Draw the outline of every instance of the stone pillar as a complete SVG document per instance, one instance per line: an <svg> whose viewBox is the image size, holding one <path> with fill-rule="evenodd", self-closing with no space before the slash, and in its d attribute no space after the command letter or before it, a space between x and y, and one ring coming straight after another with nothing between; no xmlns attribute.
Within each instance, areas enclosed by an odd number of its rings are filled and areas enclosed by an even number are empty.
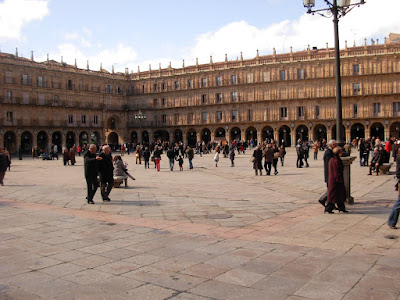
<svg viewBox="0 0 400 300"><path fill-rule="evenodd" d="M344 166L344 180L346 192L346 200L347 200L349 204L354 204L354 199L351 195L351 182L350 180L351 176L351 171L350 166L352 163L356 158L355 156L346 156L348 157L343 157L341 158Z"/></svg>
<svg viewBox="0 0 400 300"><path fill-rule="evenodd" d="M385 128L384 135L385 141L390 138L390 129L389 128Z"/></svg>
<svg viewBox="0 0 400 300"><path fill-rule="evenodd" d="M241 140L242 142L246 141L246 134L245 130L241 130Z"/></svg>
<svg viewBox="0 0 400 300"><path fill-rule="evenodd" d="M257 130L257 144L260 144L262 141L262 131L261 130Z"/></svg>
<svg viewBox="0 0 400 300"><path fill-rule="evenodd" d="M277 141L277 145L279 145L279 131L275 129L274 130L274 139L276 143Z"/></svg>
<svg viewBox="0 0 400 300"><path fill-rule="evenodd" d="M332 133L331 128L328 128L327 131L327 144L332 138Z"/></svg>
<svg viewBox="0 0 400 300"><path fill-rule="evenodd" d="M291 138L291 144L294 148L295 147L297 143L296 136L296 132L293 128L293 131L292 129L290 134Z"/></svg>
<svg viewBox="0 0 400 300"><path fill-rule="evenodd" d="M351 143L351 130L350 129L346 129L346 141L343 142L345 142L350 141Z"/></svg>
<svg viewBox="0 0 400 300"><path fill-rule="evenodd" d="M198 131L196 131L196 142L202 141L201 140L201 133Z"/></svg>
<svg viewBox="0 0 400 300"><path fill-rule="evenodd" d="M314 140L314 132L312 127L309 127L309 133L308 131L309 140L315 141Z"/></svg>
<svg viewBox="0 0 400 300"><path fill-rule="evenodd" d="M149 143L154 143L155 141L154 136L152 131L148 131L149 137Z"/></svg>
<svg viewBox="0 0 400 300"><path fill-rule="evenodd" d="M187 133L184 129L182 132L183 132L183 143L186 145L188 145L188 140Z"/></svg>
<svg viewBox="0 0 400 300"><path fill-rule="evenodd" d="M215 129L211 129L210 132L211 130L211 142L215 141Z"/></svg>

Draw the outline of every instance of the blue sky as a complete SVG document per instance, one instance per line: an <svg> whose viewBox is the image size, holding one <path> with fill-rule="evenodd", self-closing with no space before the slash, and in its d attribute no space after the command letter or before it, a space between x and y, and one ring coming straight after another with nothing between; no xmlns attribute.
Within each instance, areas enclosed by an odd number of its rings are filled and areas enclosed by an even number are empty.
<svg viewBox="0 0 400 300"><path fill-rule="evenodd" d="M226 52L230 59L236 59L242 51L245 58L254 57L258 48L261 55L271 53L274 47L280 53L289 51L291 45L294 50L304 50L308 45L326 48L326 42L333 47L333 32L332 21L318 16L307 15L301 0L252 0L246 1L210 0L196 1L172 0L168 1L156 0L140 1L132 0L0 0L0 48L2 52L14 53L17 46L20 54L28 58L33 50L36 61L44 60L48 52L51 59L60 61L62 55L65 62L73 64L76 57L79 67L85 68L88 59L91 69L99 69L101 62L108 71L113 64L116 70L123 70L127 67L136 72L139 65L142 70L148 70L150 63L153 69L158 69L160 62L164 68L171 62L173 67L181 67L184 58L186 65L194 64L197 56L201 64L208 62L211 54L214 61L222 61ZM348 40L349 45L364 43L365 38L369 41L378 39L383 43L383 38L391 32L400 32L400 23L398 19L400 0L367 0L367 4L354 10L340 21L341 44L344 48L344 40ZM315 0L321 4L324 0Z"/></svg>

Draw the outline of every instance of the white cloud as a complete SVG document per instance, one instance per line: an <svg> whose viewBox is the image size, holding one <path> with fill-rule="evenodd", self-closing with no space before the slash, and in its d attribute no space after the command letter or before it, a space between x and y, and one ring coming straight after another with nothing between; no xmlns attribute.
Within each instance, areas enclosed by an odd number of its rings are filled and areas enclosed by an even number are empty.
<svg viewBox="0 0 400 300"><path fill-rule="evenodd" d="M311 15L305 14L296 20L285 20L265 28L258 28L249 24L245 21L233 22L215 31L206 33L197 37L195 45L186 52L185 57L191 59L198 57L200 62L205 63L209 61L209 56L212 55L214 61L223 61L226 52L230 59L236 59L242 51L246 59L256 56L256 49L260 50L260 55L271 53L274 47L278 53L288 52L291 46L296 50L304 50L308 45L325 49L327 41L333 48L333 26L332 19L324 18L318 15ZM358 45L364 43L364 39L379 38L383 44L383 37L388 36L390 32L400 32L400 23L397 18L400 7L400 0L369 0L366 4L360 7L356 7L339 21L339 29L341 48L345 47L343 41L347 40L350 47L355 40Z"/></svg>
<svg viewBox="0 0 400 300"><path fill-rule="evenodd" d="M3 0L5 1L0 3L0 40L5 41L7 40L20 39L22 38L21 34L21 30L24 25L33 21L42 19L49 14L48 1L46 0Z"/></svg>

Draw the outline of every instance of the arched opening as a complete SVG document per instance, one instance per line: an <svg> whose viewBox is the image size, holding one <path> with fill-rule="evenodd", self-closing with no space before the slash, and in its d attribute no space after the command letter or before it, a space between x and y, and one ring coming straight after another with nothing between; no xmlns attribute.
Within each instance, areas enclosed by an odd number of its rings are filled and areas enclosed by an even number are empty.
<svg viewBox="0 0 400 300"><path fill-rule="evenodd" d="M257 145L257 129L252 126L251 126L247 128L246 133L246 141L250 142L248 144Z"/></svg>
<svg viewBox="0 0 400 300"><path fill-rule="evenodd" d="M14 154L17 152L16 141L16 137L15 133L11 131L7 131L4 136L4 147L10 154Z"/></svg>
<svg viewBox="0 0 400 300"><path fill-rule="evenodd" d="M177 143L183 142L183 132L179 129L178 129L174 131L174 142Z"/></svg>
<svg viewBox="0 0 400 300"><path fill-rule="evenodd" d="M206 142L204 143L209 143L211 140L211 132L208 128L204 128L201 133L201 137L202 141Z"/></svg>
<svg viewBox="0 0 400 300"><path fill-rule="evenodd" d="M57 152L60 153L62 152L62 136L61 132L57 131L52 134L52 143L53 145L57 145Z"/></svg>
<svg viewBox="0 0 400 300"><path fill-rule="evenodd" d="M221 128L216 129L215 133L215 137L218 138L225 138L226 132L225 134L225 129L220 127Z"/></svg>
<svg viewBox="0 0 400 300"><path fill-rule="evenodd" d="M130 142L133 144L137 144L138 142L138 136L136 131L133 131L131 134Z"/></svg>
<svg viewBox="0 0 400 300"><path fill-rule="evenodd" d="M336 130L336 125L335 123L332 127L332 139L337 139ZM346 126L342 125L342 141L346 142L346 132L345 127Z"/></svg>
<svg viewBox="0 0 400 300"><path fill-rule="evenodd" d="M291 145L291 131L289 127L285 125L284 125L279 128L279 145L283 145L286 147L290 147Z"/></svg>
<svg viewBox="0 0 400 300"><path fill-rule="evenodd" d="M187 136L188 144L190 147L194 147L196 146L197 140L196 131L193 129L191 129L187 132Z"/></svg>
<svg viewBox="0 0 400 300"><path fill-rule="evenodd" d="M309 131L307 127L308 126L303 125L299 125L296 130L296 143L297 141L297 140L308 141L309 139Z"/></svg>
<svg viewBox="0 0 400 300"><path fill-rule="evenodd" d="M40 131L37 136L37 147L45 152L47 152L48 142L48 136L46 132L42 131Z"/></svg>
<svg viewBox="0 0 400 300"><path fill-rule="evenodd" d="M100 136L99 132L96 131L92 133L91 136L91 144L94 144L98 146L101 144Z"/></svg>
<svg viewBox="0 0 400 300"><path fill-rule="evenodd" d="M317 124L314 128L314 139L317 141L321 142L323 140L327 141L327 130L326 126L325 126L321 124Z"/></svg>
<svg viewBox="0 0 400 300"><path fill-rule="evenodd" d="M70 149L71 148L76 144L75 139L75 133L71 131L69 131L66 136L66 145L67 149Z"/></svg>
<svg viewBox="0 0 400 300"><path fill-rule="evenodd" d="M169 142L169 133L167 131L163 130L158 130L154 132L154 137L156 142Z"/></svg>
<svg viewBox="0 0 400 300"><path fill-rule="evenodd" d="M84 131L80 133L79 138L79 145L82 147L89 144L89 136L87 132Z"/></svg>
<svg viewBox="0 0 400 300"><path fill-rule="evenodd" d="M262 130L262 139L263 141L270 140L274 139L274 131L272 127L270 126L265 126Z"/></svg>
<svg viewBox="0 0 400 300"><path fill-rule="evenodd" d="M392 137L396 137L394 138L399 139L400 137L400 122L397 122L393 123L390 127L390 136Z"/></svg>
<svg viewBox="0 0 400 300"><path fill-rule="evenodd" d="M30 154L32 151L33 142L33 138L32 134L28 131L26 131L22 133L21 138L21 147L22 149L24 154Z"/></svg>
<svg viewBox="0 0 400 300"><path fill-rule="evenodd" d="M382 141L384 141L384 125L378 122L371 125L370 134L371 132L371 138L373 137L378 138Z"/></svg>
<svg viewBox="0 0 400 300"><path fill-rule="evenodd" d="M147 131L143 131L142 134L142 143L147 143L148 145L149 141L149 133Z"/></svg>
<svg viewBox="0 0 400 300"><path fill-rule="evenodd" d="M119 137L117 133L115 132L110 132L107 138L107 144L110 145L111 148L114 152L117 149L121 149L117 146L119 146Z"/></svg>
<svg viewBox="0 0 400 300"><path fill-rule="evenodd" d="M231 141L235 141L233 140L240 141L241 139L241 130L237 127L233 127L230 132Z"/></svg>
<svg viewBox="0 0 400 300"><path fill-rule="evenodd" d="M358 139L365 138L365 126L360 123L356 123L352 125L351 130L351 141L358 138Z"/></svg>

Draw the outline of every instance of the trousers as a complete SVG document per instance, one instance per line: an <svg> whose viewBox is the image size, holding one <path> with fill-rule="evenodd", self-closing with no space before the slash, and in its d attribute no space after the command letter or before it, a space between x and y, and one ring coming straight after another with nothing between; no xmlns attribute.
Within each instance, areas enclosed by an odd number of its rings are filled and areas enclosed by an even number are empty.
<svg viewBox="0 0 400 300"><path fill-rule="evenodd" d="M87 199L88 201L92 201L95 194L99 185L98 182L97 176L94 176L90 177L86 177L87 187Z"/></svg>

